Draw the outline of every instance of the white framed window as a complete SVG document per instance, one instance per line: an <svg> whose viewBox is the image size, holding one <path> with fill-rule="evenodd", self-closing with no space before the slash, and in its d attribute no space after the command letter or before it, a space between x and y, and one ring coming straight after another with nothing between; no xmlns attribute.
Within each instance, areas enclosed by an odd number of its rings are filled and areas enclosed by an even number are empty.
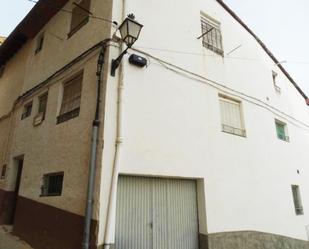
<svg viewBox="0 0 309 249"><path fill-rule="evenodd" d="M301 198L300 189L298 185L293 185L291 186L292 190L293 198L295 211L296 215L302 215L304 214L303 205L302 207L302 202Z"/></svg>
<svg viewBox="0 0 309 249"><path fill-rule="evenodd" d="M244 137L246 136L246 132L243 119L241 102L239 101L224 95L219 94L219 98L221 115L221 121L222 131L228 133Z"/></svg>
<svg viewBox="0 0 309 249"><path fill-rule="evenodd" d="M279 120L275 119L275 123L277 136L278 139L288 142L290 141L290 139L288 135L287 126L287 124Z"/></svg>
<svg viewBox="0 0 309 249"><path fill-rule="evenodd" d="M208 49L218 54L223 56L224 54L222 42L222 36L221 32L220 23L204 14L201 17L202 40L203 46Z"/></svg>

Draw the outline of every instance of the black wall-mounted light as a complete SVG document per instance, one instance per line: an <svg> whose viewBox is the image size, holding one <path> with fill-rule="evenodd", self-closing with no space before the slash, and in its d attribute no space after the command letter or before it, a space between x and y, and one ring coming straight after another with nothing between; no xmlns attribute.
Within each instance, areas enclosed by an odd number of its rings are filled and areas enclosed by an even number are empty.
<svg viewBox="0 0 309 249"><path fill-rule="evenodd" d="M122 41L126 43L127 47L118 57L117 59L113 60L112 59L111 72L111 76L115 76L116 69L118 68L124 55L126 54L128 49L131 48L138 38L143 27L143 25L139 23L135 20L135 16L133 14L129 14L128 16L123 22L120 26L119 29L121 36Z"/></svg>

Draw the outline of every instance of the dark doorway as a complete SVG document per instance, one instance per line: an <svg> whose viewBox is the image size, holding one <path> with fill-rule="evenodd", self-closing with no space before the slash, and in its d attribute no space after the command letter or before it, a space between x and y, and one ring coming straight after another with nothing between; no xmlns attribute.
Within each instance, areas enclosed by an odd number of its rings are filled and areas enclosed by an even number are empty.
<svg viewBox="0 0 309 249"><path fill-rule="evenodd" d="M12 214L10 224L14 224L15 215L17 203L19 192L21 180L23 167L23 158L17 158L19 159L15 159L16 170L16 180L14 193L12 207Z"/></svg>

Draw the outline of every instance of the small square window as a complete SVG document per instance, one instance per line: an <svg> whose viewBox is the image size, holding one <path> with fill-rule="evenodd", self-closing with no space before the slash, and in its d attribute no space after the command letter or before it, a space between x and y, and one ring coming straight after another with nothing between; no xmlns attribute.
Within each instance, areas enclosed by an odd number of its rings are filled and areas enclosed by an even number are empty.
<svg viewBox="0 0 309 249"><path fill-rule="evenodd" d="M32 102L29 103L24 106L24 108L21 119L24 119L30 116L32 111Z"/></svg>
<svg viewBox="0 0 309 249"><path fill-rule="evenodd" d="M7 167L7 165L3 165L1 172L1 177L0 178L1 180L5 179L6 175Z"/></svg>
<svg viewBox="0 0 309 249"><path fill-rule="evenodd" d="M276 130L278 139L288 142L289 142L289 136L287 134L287 125L285 123L278 120L275 120Z"/></svg>
<svg viewBox="0 0 309 249"><path fill-rule="evenodd" d="M44 41L44 33L43 33L39 35L37 39L37 41L35 53L36 54L40 52L42 50Z"/></svg>
<svg viewBox="0 0 309 249"><path fill-rule="evenodd" d="M218 54L223 56L224 54L222 42L222 36L220 27L220 23L211 18L207 18L206 16L202 16L201 19L202 38L203 46L208 49Z"/></svg>
<svg viewBox="0 0 309 249"><path fill-rule="evenodd" d="M220 105L221 113L221 119L222 131L228 133L236 135L245 137L246 135L246 131L244 127L244 120L243 122L241 103L240 101L232 99L226 96L220 95L219 96Z"/></svg>
<svg viewBox="0 0 309 249"><path fill-rule="evenodd" d="M291 188L292 186L292 191L294 204L295 210L296 215L303 215L304 213L300 192L299 186L297 185L292 185Z"/></svg>
<svg viewBox="0 0 309 249"><path fill-rule="evenodd" d="M59 172L55 173L45 174L43 177L43 184L41 188L41 196L60 196L62 193L63 181L64 177L64 173L62 172Z"/></svg>

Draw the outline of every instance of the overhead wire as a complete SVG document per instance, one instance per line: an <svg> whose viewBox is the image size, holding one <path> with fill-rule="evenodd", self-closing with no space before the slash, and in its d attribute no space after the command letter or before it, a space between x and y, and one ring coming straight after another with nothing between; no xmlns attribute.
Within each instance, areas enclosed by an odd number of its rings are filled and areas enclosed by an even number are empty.
<svg viewBox="0 0 309 249"><path fill-rule="evenodd" d="M110 20L106 18L101 17L88 13L89 14L89 18L100 20L105 22L109 22L109 23L113 24L114 27L118 27L118 23L115 21ZM54 3L49 1L44 1L43 5L44 4L45 4L55 8L58 7L57 4ZM62 8L58 10L63 12L72 14L73 12L71 10L67 10L67 9ZM36 0L28 0L28 1L36 4L40 1ZM76 14L75 12L74 14Z"/></svg>
<svg viewBox="0 0 309 249"><path fill-rule="evenodd" d="M208 85L222 92L244 100L250 103L263 108L269 111L275 115L288 121L296 126L305 130L309 132L309 125L300 120L297 119L288 114L269 104L257 98L244 93L229 87L218 82L193 72L171 63L161 59L146 52L135 48L131 48L131 49L144 55L154 60L160 62L157 64L162 66L168 70L185 77Z"/></svg>
<svg viewBox="0 0 309 249"><path fill-rule="evenodd" d="M144 49L156 51L165 52L171 53L188 55L203 56L219 58L230 59L242 60L251 61L259 61L264 62L265 60L259 58L245 57L232 56L228 56L226 55L222 57L218 57L218 55L214 55L203 53L194 52L186 51L175 50L169 49L156 48L150 47L139 46L135 48L142 49ZM300 61L296 60L292 59L294 60L287 60L286 63L299 64L309 64L309 61Z"/></svg>

